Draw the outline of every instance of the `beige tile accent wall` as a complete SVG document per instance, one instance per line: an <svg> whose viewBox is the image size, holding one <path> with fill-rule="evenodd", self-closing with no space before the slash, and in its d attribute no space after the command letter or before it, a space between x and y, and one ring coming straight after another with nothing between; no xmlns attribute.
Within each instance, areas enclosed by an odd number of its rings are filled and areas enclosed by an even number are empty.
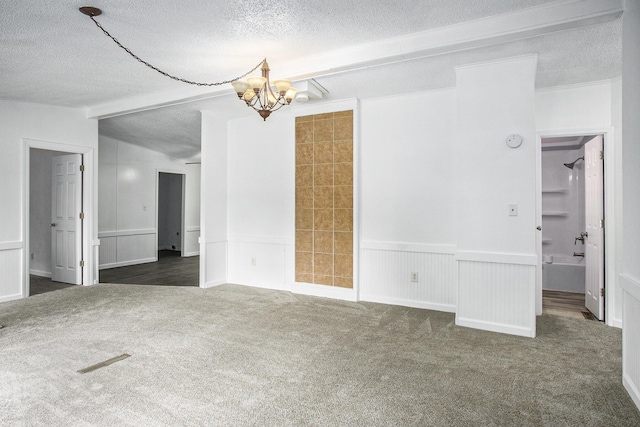
<svg viewBox="0 0 640 427"><path fill-rule="evenodd" d="M353 286L353 111L343 111L296 118L296 235L295 242L296 258L295 273L296 281L349 288Z"/></svg>

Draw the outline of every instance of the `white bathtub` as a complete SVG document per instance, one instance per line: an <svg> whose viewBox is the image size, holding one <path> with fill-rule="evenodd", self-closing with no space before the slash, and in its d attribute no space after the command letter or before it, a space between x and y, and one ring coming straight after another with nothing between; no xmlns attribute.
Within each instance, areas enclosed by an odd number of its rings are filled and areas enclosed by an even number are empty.
<svg viewBox="0 0 640 427"><path fill-rule="evenodd" d="M553 256L553 263L542 263L542 287L546 290L553 290L580 293L585 293L585 270L584 257Z"/></svg>

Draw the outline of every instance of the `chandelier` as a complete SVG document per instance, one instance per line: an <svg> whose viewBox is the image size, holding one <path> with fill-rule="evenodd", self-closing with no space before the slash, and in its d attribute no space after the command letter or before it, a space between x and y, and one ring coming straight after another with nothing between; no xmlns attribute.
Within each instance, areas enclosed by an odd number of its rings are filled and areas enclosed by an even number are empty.
<svg viewBox="0 0 640 427"><path fill-rule="evenodd" d="M284 79L274 80L273 85L275 88L275 93L269 78L269 73L270 69L266 58L262 64L261 70L262 76L249 77L246 81L237 79L231 83L239 99L244 101L246 105L256 110L265 121L273 111L277 111L285 105L289 105L295 96L298 90L290 86L292 81Z"/></svg>
<svg viewBox="0 0 640 427"><path fill-rule="evenodd" d="M247 105L257 111L264 120L273 112L285 105L290 105L298 90L291 87L291 81L283 79L273 81L275 92L269 79L269 67L266 58L249 71L238 77L220 82L210 83L198 82L174 76L160 69L139 57L128 48L123 45L103 27L95 18L103 13L101 9L94 7L87 6L78 8L80 12L88 16L100 30L118 46L139 62L159 73L174 80L193 85L202 86L219 86L231 83L239 98L245 101ZM249 77L246 81L240 80L261 67L262 77Z"/></svg>

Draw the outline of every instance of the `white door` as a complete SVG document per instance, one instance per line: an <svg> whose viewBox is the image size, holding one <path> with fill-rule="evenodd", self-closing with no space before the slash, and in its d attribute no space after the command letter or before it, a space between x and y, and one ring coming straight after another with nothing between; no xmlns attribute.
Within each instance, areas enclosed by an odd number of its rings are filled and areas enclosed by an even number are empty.
<svg viewBox="0 0 640 427"><path fill-rule="evenodd" d="M82 257L82 222L80 216L82 209L82 175L81 171L82 157L79 153L66 155L54 156L52 163L52 205L51 226L52 248L52 281L74 284L82 284L82 269L80 265Z"/></svg>
<svg viewBox="0 0 640 427"><path fill-rule="evenodd" d="M604 184L603 179L603 138L600 134L589 141L585 145L585 220L587 236L585 242L586 281L585 298L585 306L600 320L604 320L604 268L603 189Z"/></svg>

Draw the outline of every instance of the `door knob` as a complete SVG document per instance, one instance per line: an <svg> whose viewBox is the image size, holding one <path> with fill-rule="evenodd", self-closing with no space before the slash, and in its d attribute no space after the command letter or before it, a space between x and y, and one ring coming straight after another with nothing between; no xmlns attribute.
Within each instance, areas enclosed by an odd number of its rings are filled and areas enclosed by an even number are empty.
<svg viewBox="0 0 640 427"><path fill-rule="evenodd" d="M51 223L50 226L52 227L56 227L56 223Z"/></svg>

